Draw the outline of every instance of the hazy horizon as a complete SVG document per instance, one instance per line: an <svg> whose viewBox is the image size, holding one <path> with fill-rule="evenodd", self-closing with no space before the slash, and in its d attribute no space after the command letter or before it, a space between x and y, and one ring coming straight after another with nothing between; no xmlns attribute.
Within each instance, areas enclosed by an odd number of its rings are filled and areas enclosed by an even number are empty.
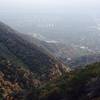
<svg viewBox="0 0 100 100"><path fill-rule="evenodd" d="M72 42L73 40L75 41L81 37L81 38L86 36L85 35L88 37L94 34L95 34L95 38L99 36L97 35L100 31L99 29L100 27L100 15L99 10L100 6L100 1L98 0L4 0L0 0L0 20L9 25L20 32L27 34L32 34L34 33L42 35L45 37L55 40L64 41L69 42L65 40L70 39ZM94 32L95 30L95 33ZM56 38L57 37L59 38Z"/></svg>

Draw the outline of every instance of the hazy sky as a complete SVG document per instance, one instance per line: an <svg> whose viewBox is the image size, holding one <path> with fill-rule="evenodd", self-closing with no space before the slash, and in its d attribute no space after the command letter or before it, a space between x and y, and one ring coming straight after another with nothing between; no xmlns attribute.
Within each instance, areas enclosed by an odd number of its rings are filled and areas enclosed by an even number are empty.
<svg viewBox="0 0 100 100"><path fill-rule="evenodd" d="M65 10L70 9L80 9L78 8L83 9L98 9L100 5L100 0L0 0L0 12L4 12L8 11L8 10L12 12L13 11L20 11L27 10L25 11L30 10L38 10L36 11L41 10L53 10L57 9L55 10L59 9L57 10L62 9L64 10L67 9Z"/></svg>
<svg viewBox="0 0 100 100"><path fill-rule="evenodd" d="M0 0L0 21L4 21L4 22L9 24L11 26L15 26L15 29L17 26L19 31L19 28L24 29L31 30L31 27L33 27L33 24L31 23L35 23L35 20L38 25L37 21L39 20L39 16L42 21L41 20L41 24L43 24L42 22L44 19L46 23L46 18L48 18L48 24L49 22L51 23L58 18L59 20L64 20L65 23L65 20L72 21L72 19L78 20L76 19L80 20L79 21L84 19L85 20L88 22L89 19L93 17L97 17L96 18L99 16L100 18L100 12L99 14L100 6L100 0ZM39 13L39 15L36 21L33 17L33 16L37 15L36 16L36 18ZM77 24L74 20L73 21L73 23ZM60 21L58 22L62 23ZM66 17L67 15L67 19ZM66 23L67 25L67 22Z"/></svg>
<svg viewBox="0 0 100 100"><path fill-rule="evenodd" d="M66 33L66 34L68 33L66 27L71 25L71 26L75 27L73 30L72 28L70 29L68 28L71 33L74 29L78 30L79 30L78 26L82 27L79 29L83 29L86 25L90 24L99 23L96 19L96 22L95 19L99 18L100 20L100 0L0 0L0 21L2 21L6 23L12 27L16 29L21 31L22 32L32 32L49 34L53 34L54 32L58 34ZM46 26L50 24L57 24L55 30L59 30L57 31L52 32L52 28L51 27L51 32L47 27L47 31L44 26ZM43 26L44 28L41 28L41 24ZM59 31L60 29L61 33ZM49 30L50 32L48 32ZM77 29L76 28L77 26Z"/></svg>

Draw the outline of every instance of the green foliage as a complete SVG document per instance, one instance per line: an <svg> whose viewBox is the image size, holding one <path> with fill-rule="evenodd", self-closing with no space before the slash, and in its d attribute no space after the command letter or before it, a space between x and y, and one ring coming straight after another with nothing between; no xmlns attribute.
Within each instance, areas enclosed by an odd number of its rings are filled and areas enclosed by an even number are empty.
<svg viewBox="0 0 100 100"><path fill-rule="evenodd" d="M54 82L54 81L49 83L43 87L42 87L40 95L41 100L93 100L90 98L94 98L93 94L92 96L88 96L88 94L92 92L93 90L95 95L96 94L98 93L95 91L94 90L95 86L90 87L92 86L91 85L92 83L91 79L92 81L94 78L98 78L99 77L100 79L100 63L94 63L96 64L88 65L83 69L75 70L62 77ZM90 92L88 89L91 87ZM98 82L99 82L98 79L95 81ZM100 96L100 95L98 96L99 98ZM100 86L98 86L99 87L100 89Z"/></svg>

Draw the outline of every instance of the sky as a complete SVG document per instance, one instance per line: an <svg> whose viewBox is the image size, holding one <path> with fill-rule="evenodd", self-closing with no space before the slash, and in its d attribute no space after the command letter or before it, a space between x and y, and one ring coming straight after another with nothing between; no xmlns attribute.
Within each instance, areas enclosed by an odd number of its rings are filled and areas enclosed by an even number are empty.
<svg viewBox="0 0 100 100"><path fill-rule="evenodd" d="M33 29L33 26L36 27L36 25L39 26L41 26L41 24L44 24L47 22L48 24L51 23L51 24L58 19L59 21L56 23L62 23L66 21L66 26L70 20L71 22L71 24L75 24L76 26L77 22L78 21L82 21L82 20L86 22L87 21L93 17L95 17L97 18L99 14L99 19L100 17L100 0L0 0L0 21L4 21L2 22L6 23L12 27L17 29L23 32L29 32L29 30L35 30L36 28ZM38 18L33 17L36 16L39 15ZM39 22L40 19L41 21L41 23L37 23ZM39 27L36 29L39 30ZM72 22L73 20L73 23ZM46 25L43 25L44 26ZM24 30L26 31L23 31Z"/></svg>
<svg viewBox="0 0 100 100"><path fill-rule="evenodd" d="M96 23L98 24L99 23L97 19L99 18L100 20L100 0L0 0L0 21L2 21L10 26L15 29L16 29L21 32L30 33L34 32L44 34L51 34L51 36L55 33L60 34L64 33L68 34L68 30L72 32L74 29L79 30L78 26L79 27L80 25L80 30L83 29L82 32L83 32L85 26L89 24L93 24L92 25ZM47 26L49 25L52 24L50 25L56 24L57 27L56 27L55 31L51 29L47 30L49 29L44 27L49 27ZM73 30L72 28L69 29L70 26L73 26ZM65 28L68 27L68 29ZM42 24L42 29L41 27Z"/></svg>
<svg viewBox="0 0 100 100"><path fill-rule="evenodd" d="M43 10L52 10L59 9L57 10L62 9L64 10L67 9L65 10L70 9L100 9L98 8L100 5L100 0L0 0L0 12L5 12L7 11L11 12L16 11L20 11L27 10L25 11L29 10L27 11L31 10L35 11L36 9L36 11Z"/></svg>

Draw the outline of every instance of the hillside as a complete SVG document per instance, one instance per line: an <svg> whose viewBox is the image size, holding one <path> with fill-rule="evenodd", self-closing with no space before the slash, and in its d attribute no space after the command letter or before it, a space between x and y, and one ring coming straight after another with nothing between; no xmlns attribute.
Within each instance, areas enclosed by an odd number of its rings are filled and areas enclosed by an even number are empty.
<svg viewBox="0 0 100 100"><path fill-rule="evenodd" d="M81 58L81 61L76 60L76 64L77 66L77 62L82 62L80 65L80 69L76 69L70 70L70 68L66 66L59 60L55 57L53 57L53 53L49 51L49 48L46 48L43 41L42 45L40 40L39 42L37 39L30 41L29 42L30 38L23 35L19 35L20 33L14 30L8 26L0 22L0 100L100 100L100 63L95 63L90 65L84 66L84 61L85 63L87 58L83 57L83 61ZM95 56L90 56L90 61L94 61ZM95 55L97 56L95 57L99 59L99 55ZM40 47L43 46L45 46L44 47Z"/></svg>
<svg viewBox="0 0 100 100"><path fill-rule="evenodd" d="M5 58L11 61L19 66L23 66L27 68L39 76L43 76L42 78L44 79L45 78L49 79L53 77L50 77L54 74L59 76L64 71L70 70L69 69L69 67L66 67L56 59L48 53L45 53L45 50L41 50L41 48L39 48L36 44L32 44L27 41L26 41L16 34L20 34L18 32L12 29L8 26L2 23L0 23L0 53L1 51L0 56Z"/></svg>
<svg viewBox="0 0 100 100"><path fill-rule="evenodd" d="M14 99L19 100L24 100L22 99L26 100L25 99L31 92L33 88L35 91L35 87L40 86L41 82L37 79L36 80L33 72L32 74L32 71L24 69L26 68L19 67L14 64L14 65L9 61L4 58L0 58L0 100L16 100Z"/></svg>
<svg viewBox="0 0 100 100"><path fill-rule="evenodd" d="M85 69L74 70L69 73L65 74L64 76L57 80L56 81L48 82L44 87L40 88L40 92L41 91L39 96L40 100L100 100L100 63L93 63L95 64L88 65L83 68Z"/></svg>
<svg viewBox="0 0 100 100"><path fill-rule="evenodd" d="M19 35L20 33L14 30L8 26L1 22L0 23L0 96L1 98L5 98L7 100L11 100L16 98L16 100L25 100L25 98L30 97L27 95L34 95L31 93L38 91L34 89L38 87L42 84L45 84L47 81L54 80L61 76L65 73L70 71L70 68L66 66L61 62L50 54L36 44L37 43L30 43L30 42L25 40L24 35Z"/></svg>
<svg viewBox="0 0 100 100"><path fill-rule="evenodd" d="M83 45L83 47L72 45L71 44L67 45L64 44L59 42L55 43L51 43L41 40L38 39L31 36L32 35L26 35L20 34L18 35L23 36L23 39L31 43L36 45L40 48L42 49L40 50L45 50L45 53L48 53L52 55L56 58L58 59L66 65L70 66L72 68L76 68L81 66L81 67L86 65L89 64L93 63L98 62L100 61L100 53L92 50L92 49L85 48Z"/></svg>
<svg viewBox="0 0 100 100"><path fill-rule="evenodd" d="M51 80L44 83L41 83L41 81L34 78L34 73L33 73L30 71L20 67L16 67L16 66L11 64L11 62L7 61L3 58L1 59L0 60L0 100L4 100L2 99L5 98L5 100L100 100L100 63L96 63L89 65L85 66L83 69L79 69L71 71L68 73L62 74L64 75L60 77L55 80Z"/></svg>

